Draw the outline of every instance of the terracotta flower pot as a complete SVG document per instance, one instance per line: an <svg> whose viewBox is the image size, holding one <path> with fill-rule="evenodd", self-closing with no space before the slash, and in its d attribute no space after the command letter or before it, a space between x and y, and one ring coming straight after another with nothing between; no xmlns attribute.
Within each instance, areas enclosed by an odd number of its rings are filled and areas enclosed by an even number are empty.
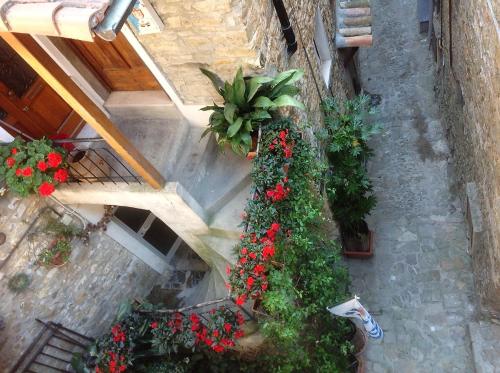
<svg viewBox="0 0 500 373"><path fill-rule="evenodd" d="M70 154L67 159L69 166L69 174L75 179L85 179L89 181L98 181L102 178L106 179L111 174L111 168L105 161L94 152L89 150L84 151L77 151Z"/></svg>
<svg viewBox="0 0 500 373"><path fill-rule="evenodd" d="M372 257L374 253L374 245L373 241L374 237L373 231L369 230L368 225L363 221L358 228L360 228L356 233L348 232L341 227L341 237L342 243L343 253L346 257L353 258L366 259Z"/></svg>

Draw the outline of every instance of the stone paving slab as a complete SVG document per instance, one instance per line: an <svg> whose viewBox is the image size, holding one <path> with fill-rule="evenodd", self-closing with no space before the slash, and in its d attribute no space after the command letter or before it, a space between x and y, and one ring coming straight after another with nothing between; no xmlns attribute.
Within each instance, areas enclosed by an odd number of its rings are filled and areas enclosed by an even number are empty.
<svg viewBox="0 0 500 373"><path fill-rule="evenodd" d="M353 278L352 289L381 325L385 333L384 341L378 344L371 342L366 348L367 372L421 373L475 372L468 323L474 320L475 312L474 286L463 212L458 197L454 195L450 153L434 96L433 85L433 65L426 40L418 34L416 2L409 0L373 0L374 23L374 46L360 51L359 60L362 85L370 93L380 95L382 99L375 119L383 125L383 131L371 144L375 153L368 167L379 203L367 221L375 233L375 257L365 261L347 260Z"/></svg>

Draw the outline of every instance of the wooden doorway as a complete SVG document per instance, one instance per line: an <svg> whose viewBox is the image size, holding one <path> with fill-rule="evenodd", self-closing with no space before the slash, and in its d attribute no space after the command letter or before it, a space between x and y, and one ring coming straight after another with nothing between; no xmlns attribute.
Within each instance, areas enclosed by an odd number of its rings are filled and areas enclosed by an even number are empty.
<svg viewBox="0 0 500 373"><path fill-rule="evenodd" d="M130 44L126 39L123 33L119 33L117 37L114 41L110 42L97 38L92 42L87 42L67 39L67 42L72 49L109 91L136 91L163 90L159 83Z"/></svg>
<svg viewBox="0 0 500 373"><path fill-rule="evenodd" d="M48 85L37 75L11 47L0 38L0 119L11 125L29 136L35 138L48 137L60 134L65 134L73 137L80 131L84 124L82 118ZM16 132L8 128L3 128L14 136L18 136Z"/></svg>

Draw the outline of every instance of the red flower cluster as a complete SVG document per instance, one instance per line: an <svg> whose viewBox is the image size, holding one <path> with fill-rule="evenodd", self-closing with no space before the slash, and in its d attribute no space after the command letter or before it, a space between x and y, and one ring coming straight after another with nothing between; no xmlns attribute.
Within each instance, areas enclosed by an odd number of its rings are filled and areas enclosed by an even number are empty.
<svg viewBox="0 0 500 373"><path fill-rule="evenodd" d="M285 177L282 181L278 183L274 189L267 190L266 193L266 197L268 198L273 202L278 202L284 200L288 195L291 190L289 187L285 187L285 185L288 181L288 177Z"/></svg>
<svg viewBox="0 0 500 373"><path fill-rule="evenodd" d="M38 190L39 194L44 197L50 196L55 190L55 189L54 185L48 182L44 182L39 186Z"/></svg>
<svg viewBox="0 0 500 373"><path fill-rule="evenodd" d="M126 340L126 336L119 323L112 327L111 333L113 337L113 341L116 342L125 342Z"/></svg>
<svg viewBox="0 0 500 373"><path fill-rule="evenodd" d="M226 272L230 276L231 285L227 286L236 294L236 303L241 306L250 298L256 298L260 296L262 292L266 291L268 287L267 274L270 259L275 255L276 250L274 244L276 236L280 229L280 224L274 222L263 237L258 240L255 233L241 236L243 242L247 241L248 245L242 248L239 253L239 259L233 271L231 268L226 268Z"/></svg>
<svg viewBox="0 0 500 373"><path fill-rule="evenodd" d="M62 157L60 153L56 152L51 152L47 155L48 163L49 167L53 168L57 168L62 162Z"/></svg>
<svg viewBox="0 0 500 373"><path fill-rule="evenodd" d="M6 160L6 164L8 168L12 168L14 166L16 162L14 158L10 157L9 156Z"/></svg>
<svg viewBox="0 0 500 373"><path fill-rule="evenodd" d="M284 130L280 131L279 136L273 140L269 146L269 150L273 151L279 149L280 147L282 151L285 158L291 158L293 154L292 147L293 149L293 142L292 144L288 144L286 140L287 140L288 134L289 132L287 128L286 130Z"/></svg>
<svg viewBox="0 0 500 373"><path fill-rule="evenodd" d="M45 139L31 142L27 142L17 138L12 144L8 154L3 157L1 162L6 165L6 169L11 169L17 178L12 178L9 187L15 192L24 196L30 193L37 193L44 197L51 195L54 191L57 184L67 182L69 175L63 163L63 151L57 148L53 148L51 142Z"/></svg>
<svg viewBox="0 0 500 373"><path fill-rule="evenodd" d="M154 338L166 343L172 343L171 339L177 333L185 333L186 338L182 337L181 340L193 338L195 346L206 346L214 351L218 353L222 353L229 347L235 346L235 340L244 336L244 332L238 327L243 324L245 320L243 316L239 311L235 313L227 308L221 307L218 309L211 309L207 322L204 322L197 313L193 313L188 316L177 313L165 323L155 321L150 324ZM165 324L167 328L167 333L163 329ZM186 324L186 328L181 327Z"/></svg>
<svg viewBox="0 0 500 373"><path fill-rule="evenodd" d="M110 373L120 372L124 372L126 370L127 366L125 361L125 357L122 355L117 354L113 352L109 352L110 357L110 361L108 366ZM97 373L99 368L96 368Z"/></svg>

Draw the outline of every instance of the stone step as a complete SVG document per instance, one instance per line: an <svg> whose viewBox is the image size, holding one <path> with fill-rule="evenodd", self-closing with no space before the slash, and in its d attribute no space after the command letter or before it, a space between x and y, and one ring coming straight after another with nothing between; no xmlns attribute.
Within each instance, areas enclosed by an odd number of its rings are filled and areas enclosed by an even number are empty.
<svg viewBox="0 0 500 373"><path fill-rule="evenodd" d="M499 350L500 334L500 325L485 321L480 321L478 322L472 322L468 324L469 333L471 340L474 364L476 373L495 373L499 371L500 367L500 354Z"/></svg>

